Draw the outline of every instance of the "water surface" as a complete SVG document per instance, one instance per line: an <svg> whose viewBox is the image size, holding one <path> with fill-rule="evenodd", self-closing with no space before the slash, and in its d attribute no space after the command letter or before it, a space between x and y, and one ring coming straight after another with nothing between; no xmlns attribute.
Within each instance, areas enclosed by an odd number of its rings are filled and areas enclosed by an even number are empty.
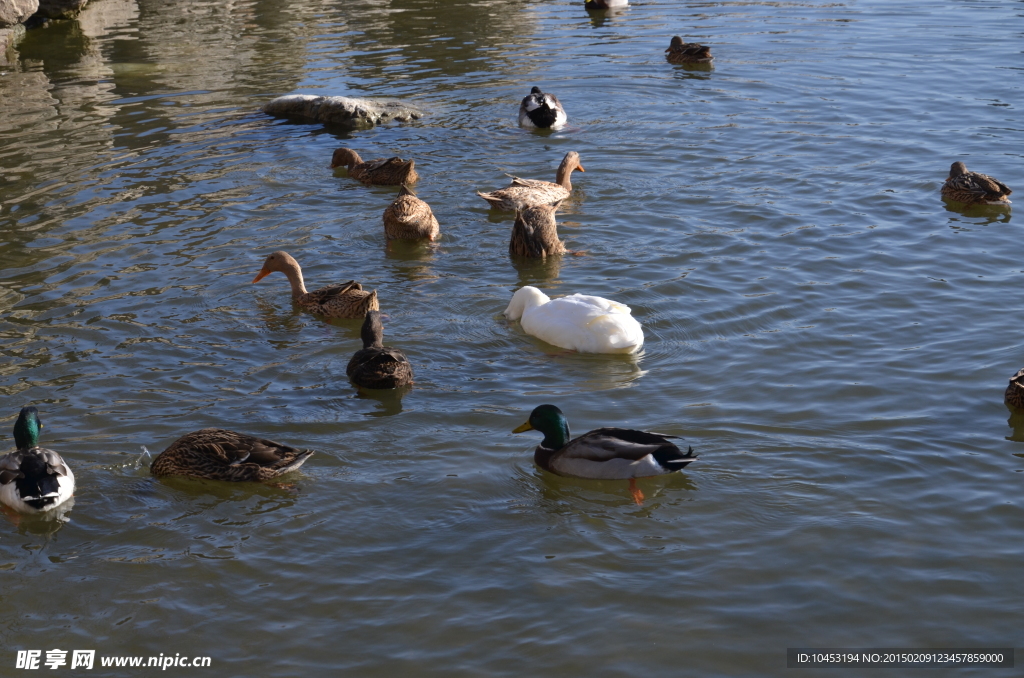
<svg viewBox="0 0 1024 678"><path fill-rule="evenodd" d="M79 19L28 31L15 66L0 75L0 384L10 428L19 407L33 402L43 411L44 440L74 466L79 486L67 524L0 522L0 661L13 666L15 649L96 649L99 655L208 654L218 675L292 676L341 670L359 676L637 676L781 675L789 646L1020 646L1023 434L1008 425L1001 389L1024 360L1013 304L1024 282L1012 212L950 210L937 195L953 159L1021 189L1022 2L636 2L626 11L588 16L579 2L392 0L343 2L95 0ZM648 500L634 505L626 484L556 478L532 466L536 436L509 433L543 401L561 405L575 434L609 424L680 434L702 457L682 474L640 482ZM281 275L250 285L267 253L285 248L301 262L310 287L356 278L380 294L387 342L407 350L418 381L404 396L358 393L344 376L347 359L359 346L357 321L325 322L292 309ZM283 484L263 486L149 478L140 445L156 453L179 435L208 425L233 428L321 451ZM647 344L636 358L577 355L535 341L500 316L512 292L527 283L555 295L584 292L627 302L646 330ZM492 214L474 192L502 187L510 174L549 179L568 150L578 151L586 168L558 219L567 247L587 254L534 265L508 259L509 215ZM340 144L369 158L397 154L417 160L419 195L431 204L443 230L437 247L385 247L380 216L397 189L365 186L325 167ZM421 121L354 132L267 118L257 109L272 97L295 92L404 98L429 111ZM517 103L535 84L558 94L571 122L555 134L514 128ZM673 34L713 45L713 69L667 65L662 51Z"/></svg>

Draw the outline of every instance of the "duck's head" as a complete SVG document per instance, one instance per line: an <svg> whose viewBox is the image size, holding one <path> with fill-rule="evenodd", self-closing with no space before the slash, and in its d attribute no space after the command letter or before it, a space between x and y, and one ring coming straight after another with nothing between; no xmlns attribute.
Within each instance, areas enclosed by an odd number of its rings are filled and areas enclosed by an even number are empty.
<svg viewBox="0 0 1024 678"><path fill-rule="evenodd" d="M514 429L512 433L519 433L531 430L537 430L543 433L545 437L541 444L545 448L558 450L563 447L569 442L570 434L567 421L561 410L555 405L545 404L535 408L531 413L527 422Z"/></svg>
<svg viewBox="0 0 1024 678"><path fill-rule="evenodd" d="M960 175L966 174L968 171L964 162L958 161L951 165L949 177L950 179Z"/></svg>
<svg viewBox="0 0 1024 678"><path fill-rule="evenodd" d="M515 292L510 303L504 312L505 317L510 320L517 320L521 318L525 311L548 302L550 298L534 286L524 286Z"/></svg>
<svg viewBox="0 0 1024 678"><path fill-rule="evenodd" d="M665 50L666 53L674 49L682 49L684 42L680 36L674 36L670 42L670 47Z"/></svg>
<svg viewBox="0 0 1024 678"><path fill-rule="evenodd" d="M40 430L43 425L38 416L37 408L30 406L21 409L19 416L14 426L13 433L16 443L17 449L29 449L37 446Z"/></svg>
<svg viewBox="0 0 1024 678"><path fill-rule="evenodd" d="M252 281L253 284L257 282L273 272L281 272L287 275L287 271L299 269L299 266L296 260L286 252L282 251L277 251L270 254L265 261L261 270Z"/></svg>
<svg viewBox="0 0 1024 678"><path fill-rule="evenodd" d="M579 154L574 151L569 151L564 157L559 167L559 173L566 171L570 172L576 170L584 172L585 170L581 163Z"/></svg>
<svg viewBox="0 0 1024 678"><path fill-rule="evenodd" d="M349 168L363 161L355 150L347 148L338 148L333 153L330 168L332 169L343 166Z"/></svg>

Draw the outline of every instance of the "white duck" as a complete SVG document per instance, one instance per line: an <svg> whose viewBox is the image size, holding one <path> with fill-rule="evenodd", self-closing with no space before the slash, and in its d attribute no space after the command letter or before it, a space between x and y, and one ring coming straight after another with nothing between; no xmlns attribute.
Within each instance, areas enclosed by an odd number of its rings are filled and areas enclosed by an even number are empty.
<svg viewBox="0 0 1024 678"><path fill-rule="evenodd" d="M34 407L25 407L21 411L13 430L17 450L0 458L0 503L20 513L38 513L56 508L72 497L75 484L74 476L70 468L55 451L38 447L38 438L42 424L38 418L38 410Z"/></svg>
<svg viewBox="0 0 1024 678"><path fill-rule="evenodd" d="M537 288L525 285L516 292L503 314L510 320L519 320L525 332L555 346L589 353L631 353L642 347L644 339L641 325L632 317L630 308L623 304L600 297L576 294L552 300Z"/></svg>

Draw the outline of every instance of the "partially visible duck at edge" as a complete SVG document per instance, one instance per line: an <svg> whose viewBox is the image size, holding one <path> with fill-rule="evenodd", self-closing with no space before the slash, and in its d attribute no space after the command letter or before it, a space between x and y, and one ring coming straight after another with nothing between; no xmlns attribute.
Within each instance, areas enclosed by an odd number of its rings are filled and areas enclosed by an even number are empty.
<svg viewBox="0 0 1024 678"><path fill-rule="evenodd" d="M566 112L554 94L544 94L539 87L535 86L531 88L531 93L522 100L518 116L518 124L522 127L548 128L555 129L564 125L567 120Z"/></svg>
<svg viewBox="0 0 1024 678"><path fill-rule="evenodd" d="M514 211L536 205L558 203L570 196L572 190L571 173L575 170L585 171L580 162L579 153L570 150L564 157L557 170L555 183L539 180L522 179L514 176L509 187L488 193L478 192L479 196L488 202L492 208L508 211Z"/></svg>
<svg viewBox="0 0 1024 678"><path fill-rule="evenodd" d="M408 186L402 184L402 188L395 200L384 210L383 217L385 235L388 240L399 239L421 239L434 240L439 236L439 225L429 205L424 201L415 196Z"/></svg>
<svg viewBox="0 0 1024 678"><path fill-rule="evenodd" d="M677 472L698 458L690 446L685 453L668 439L678 437L642 431L612 427L599 428L571 440L566 417L557 406L546 404L537 407L532 411L527 422L514 429L513 433L536 430L544 434L544 439L535 450L534 462L543 469L562 476L597 479L629 479L631 492L636 503L640 504L644 498L634 479Z"/></svg>
<svg viewBox="0 0 1024 678"><path fill-rule="evenodd" d="M629 4L628 0L585 0L585 10L601 10L625 7Z"/></svg>
<svg viewBox="0 0 1024 678"><path fill-rule="evenodd" d="M1021 369L1010 378L1009 383L1004 393L1004 399L1006 403L1024 413L1024 369Z"/></svg>
<svg viewBox="0 0 1024 678"><path fill-rule="evenodd" d="M538 258L565 254L567 250L558 237L555 215L558 203L544 205L537 205L517 211L509 245L509 254L515 256Z"/></svg>
<svg viewBox="0 0 1024 678"><path fill-rule="evenodd" d="M346 373L355 385L370 389L393 389L413 384L413 368L402 350L383 346L383 328L380 311L370 311L366 315L361 331L361 337L364 347L353 355L346 368Z"/></svg>
<svg viewBox="0 0 1024 678"><path fill-rule="evenodd" d="M670 46L665 50L667 62L676 63L708 63L712 62L714 58L710 52L710 47L694 43L685 43L680 36L676 36L671 39Z"/></svg>
<svg viewBox="0 0 1024 678"><path fill-rule="evenodd" d="M1012 204L1008 197L1012 193L1011 189L1001 182L985 174L968 171L964 162L956 161L951 166L949 176L941 188L941 196L948 201L957 202L966 205L1007 205Z"/></svg>
<svg viewBox="0 0 1024 678"><path fill-rule="evenodd" d="M207 428L181 436L154 459L150 467L151 473L156 476L180 476L237 482L269 480L298 469L315 451L308 449L299 449L268 440L224 429Z"/></svg>
<svg viewBox="0 0 1024 678"><path fill-rule="evenodd" d="M38 446L38 439L43 423L39 420L37 407L26 407L21 410L14 427L13 433L17 450L0 457L0 503L19 513L31 514L44 512L58 507L72 497L75 486L74 474L57 452Z"/></svg>
<svg viewBox="0 0 1024 678"><path fill-rule="evenodd" d="M347 167L350 177L357 179L365 184L382 185L395 185L410 184L418 181L418 175L415 169L415 160L406 161L397 157L385 158L363 161L355 150L347 148L339 148L333 152L330 168Z"/></svg>
<svg viewBox="0 0 1024 678"><path fill-rule="evenodd" d="M364 317L367 311L380 309L376 291L365 292L358 282L350 281L341 285L330 286L307 292L304 283L301 268L296 260L286 252L278 251L270 254L265 261L261 270L251 282L257 282L273 272L281 272L287 277L290 284L293 302L304 310L330 318L340 318L355 319Z"/></svg>

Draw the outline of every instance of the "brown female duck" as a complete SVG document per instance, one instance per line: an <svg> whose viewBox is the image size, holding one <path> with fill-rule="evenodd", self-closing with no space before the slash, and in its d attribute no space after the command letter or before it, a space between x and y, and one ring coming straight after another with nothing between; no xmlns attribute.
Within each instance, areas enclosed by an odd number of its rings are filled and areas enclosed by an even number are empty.
<svg viewBox="0 0 1024 678"><path fill-rule="evenodd" d="M357 179L365 184L386 185L395 185L410 184L418 181L418 175L414 168L415 164L414 160L405 161L397 157L376 159L364 162L355 150L347 148L339 148L334 151L330 167L332 169L343 166L347 167L350 177Z"/></svg>
<svg viewBox="0 0 1024 678"><path fill-rule="evenodd" d="M701 45L697 43L685 43L680 36L676 36L671 39L669 48L665 49L666 55L666 59L671 63L710 63L714 58L710 52L710 47Z"/></svg>
<svg viewBox="0 0 1024 678"><path fill-rule="evenodd" d="M207 428L181 436L154 459L150 467L151 473L157 476L184 476L229 481L261 481L271 479L297 469L313 454L313 450L301 450L272 441L218 428Z"/></svg>
<svg viewBox="0 0 1024 678"><path fill-rule="evenodd" d="M513 177L509 187L488 193L478 192L478 195L488 202L493 208L509 211L513 211L536 205L559 203L570 195L572 188L570 177L574 170L585 171L580 162L579 153L570 150L563 159L557 170L555 183L545 181L524 179Z"/></svg>
<svg viewBox="0 0 1024 678"><path fill-rule="evenodd" d="M411 385L413 381L413 371L409 360L401 350L383 346L383 328L378 310L367 312L361 331L364 348L356 352L349 361L346 372L350 379L358 386L371 389L391 389Z"/></svg>
<svg viewBox="0 0 1024 678"><path fill-rule="evenodd" d="M291 286L293 302L305 310L313 313L331 318L347 318L351 319L363 317L367 311L379 309L376 291L365 292L359 283L352 281L339 285L322 288L309 292L305 288L301 269L297 261L284 251L277 251L270 254L265 261L263 267L252 282L255 283L273 272L281 272L286 275Z"/></svg>
<svg viewBox="0 0 1024 678"><path fill-rule="evenodd" d="M566 249L558 236L555 215L558 203L546 205L537 205L517 211L509 245L509 255L536 258L566 254Z"/></svg>
<svg viewBox="0 0 1024 678"><path fill-rule="evenodd" d="M439 224L428 204L415 196L407 186L403 185L395 201L386 208L383 215L384 228L387 239L422 239L435 240L439 233Z"/></svg>
<svg viewBox="0 0 1024 678"><path fill-rule="evenodd" d="M1012 202L1007 198L1012 192L1005 184L987 175L968 171L964 163L957 161L952 164L949 176L941 188L942 197L950 201L971 205L985 204L994 205L1008 205Z"/></svg>

